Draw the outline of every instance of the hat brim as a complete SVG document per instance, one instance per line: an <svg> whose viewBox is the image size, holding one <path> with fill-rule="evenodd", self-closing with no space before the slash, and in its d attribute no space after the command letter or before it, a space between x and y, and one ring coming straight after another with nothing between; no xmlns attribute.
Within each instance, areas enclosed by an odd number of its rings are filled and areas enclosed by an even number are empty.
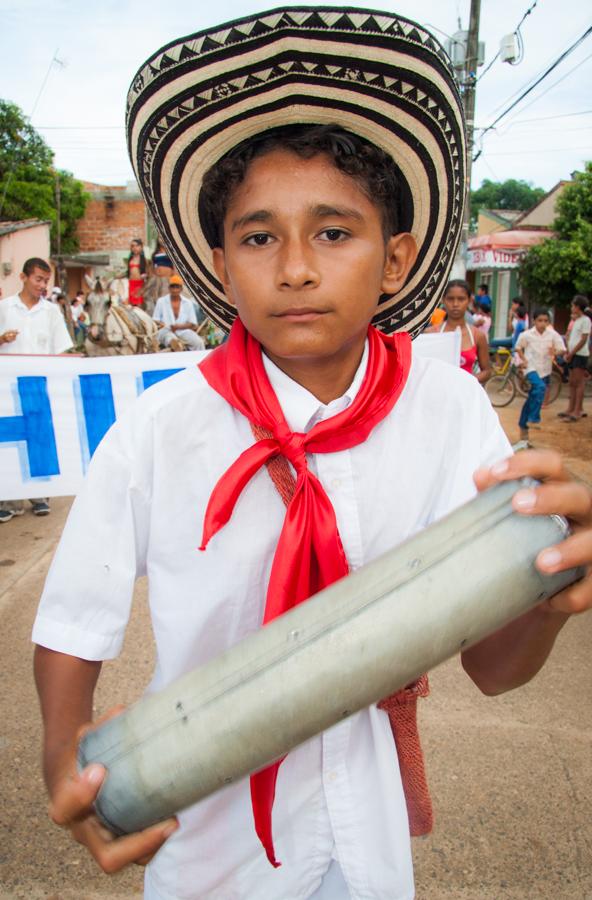
<svg viewBox="0 0 592 900"><path fill-rule="evenodd" d="M412 209L411 231L419 247L418 259L404 288L395 296L381 296L374 322L385 331L419 332L427 323L449 273L461 233L465 182L465 136L462 106L448 59L437 41L422 27L394 15L369 10L318 8L287 8L258 14L175 41L151 57L138 73L129 91L127 124L130 155L142 191L159 231L184 280L212 319L227 329L237 313L226 299L212 267L211 252L197 208L204 173L232 148L251 136L279 126L302 123L338 125L376 144L396 159Z"/></svg>

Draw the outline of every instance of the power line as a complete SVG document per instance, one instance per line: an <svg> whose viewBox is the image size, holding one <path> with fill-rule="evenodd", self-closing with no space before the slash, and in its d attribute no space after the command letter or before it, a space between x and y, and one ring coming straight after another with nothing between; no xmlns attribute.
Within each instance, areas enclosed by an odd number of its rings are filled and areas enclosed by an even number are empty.
<svg viewBox="0 0 592 900"><path fill-rule="evenodd" d="M557 148L537 149L537 155L544 153L551 153L586 150L590 154L590 145L589 145L579 147L569 146L570 147ZM487 156L501 156L532 155L533 151L530 148L529 150L507 151L501 151L490 153Z"/></svg>
<svg viewBox="0 0 592 900"><path fill-rule="evenodd" d="M527 119L519 119L513 120L512 125L533 122L546 121L550 120L584 115L592 113L592 109L560 114L542 117L535 117Z"/></svg>
<svg viewBox="0 0 592 900"><path fill-rule="evenodd" d="M530 78L526 82L526 83L520 86L494 108L489 115L494 116L499 110L503 108L526 87L533 83L543 74L548 63L544 63L546 64Z"/></svg>
<svg viewBox="0 0 592 900"><path fill-rule="evenodd" d="M590 54L582 60L555 82L549 86L529 103L522 108L522 112L527 109L539 100L555 87L563 81L579 68L592 58L592 54Z"/></svg>
<svg viewBox="0 0 592 900"><path fill-rule="evenodd" d="M514 102L496 118L492 124L485 128L480 136L480 141L490 131L494 129L497 124L533 90L569 55L577 48L581 42L592 33L592 26L589 26L587 30L549 66L541 76L530 87L526 88ZM482 152L481 148L474 159L478 159Z"/></svg>
<svg viewBox="0 0 592 900"><path fill-rule="evenodd" d="M520 55L519 59L511 64L515 65L522 61L524 54L524 46L522 37L520 33L520 29L526 18L530 15L537 5L538 0L534 0L534 2L525 12L513 33L517 36L519 47L519 51ZM476 80L478 83L491 68L500 55L500 50L497 53Z"/></svg>
<svg viewBox="0 0 592 900"><path fill-rule="evenodd" d="M65 63L60 60L57 55L59 51L59 46L55 51L42 82L28 119L29 124L40 100L48 80L52 67L56 64L63 68ZM19 154L18 150L14 154L13 159L8 171L0 204L0 217L3 210L8 190L12 180L17 163L19 160Z"/></svg>

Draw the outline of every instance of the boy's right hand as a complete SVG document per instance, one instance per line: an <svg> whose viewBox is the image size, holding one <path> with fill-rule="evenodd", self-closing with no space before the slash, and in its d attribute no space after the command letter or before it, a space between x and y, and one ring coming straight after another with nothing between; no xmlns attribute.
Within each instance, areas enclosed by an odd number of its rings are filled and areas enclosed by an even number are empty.
<svg viewBox="0 0 592 900"><path fill-rule="evenodd" d="M69 830L76 841L85 846L105 873L112 874L133 863L146 866L163 844L178 828L178 821L173 817L137 833L117 837L102 824L94 811L93 805L107 772L105 767L96 763L91 764L79 773L76 768L75 751L71 763L65 774L56 780L51 791L49 814L54 823ZM119 707L94 723L92 727L120 712ZM89 729L87 725L79 730L78 739Z"/></svg>
<svg viewBox="0 0 592 900"><path fill-rule="evenodd" d="M80 773L63 779L56 786L51 800L49 812L51 818L56 824L69 829L75 840L86 847L105 873L114 873L132 863L146 865L178 826L177 819L169 819L138 833L117 837L101 824L93 809L93 804L106 773L105 768L97 764L92 764Z"/></svg>

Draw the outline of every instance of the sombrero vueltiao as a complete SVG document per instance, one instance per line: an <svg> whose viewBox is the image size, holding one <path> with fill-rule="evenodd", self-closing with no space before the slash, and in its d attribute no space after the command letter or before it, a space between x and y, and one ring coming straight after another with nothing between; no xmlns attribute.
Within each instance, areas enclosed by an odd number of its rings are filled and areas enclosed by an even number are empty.
<svg viewBox="0 0 592 900"><path fill-rule="evenodd" d="M251 16L174 41L150 57L135 76L128 96L127 119L129 151L140 186L159 232L185 281L209 316L227 330L236 316L234 308L227 303L211 264L211 249L204 234L197 207L203 174L233 147L254 134L283 125L301 123L336 124L363 137L390 153L400 168L412 206L409 229L415 236L421 252L405 287L396 297L382 296L374 323L387 332L406 330L415 335L425 326L448 276L461 233L465 182L465 136L462 106L448 57L433 36L419 25L392 14L354 8L288 7Z"/></svg>

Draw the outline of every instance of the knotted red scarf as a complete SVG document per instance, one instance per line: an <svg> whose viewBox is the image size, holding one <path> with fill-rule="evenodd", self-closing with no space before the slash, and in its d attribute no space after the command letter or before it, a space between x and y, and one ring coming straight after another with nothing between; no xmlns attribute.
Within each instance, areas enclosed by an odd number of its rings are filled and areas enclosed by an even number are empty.
<svg viewBox="0 0 592 900"><path fill-rule="evenodd" d="M201 550L205 550L209 541L229 520L242 490L257 471L274 456L283 455L296 470L296 489L288 507L271 568L263 625L348 574L349 568L339 534L333 506L319 480L308 468L306 454L343 451L365 441L372 430L390 412L405 386L411 365L411 340L406 332L387 336L372 327L368 329L369 355L366 373L356 397L349 408L317 424L307 433L291 433L266 373L259 344L237 318L227 342L210 354L199 366L209 385L253 424L270 432L273 437L258 441L242 453L218 481L211 495L205 515ZM273 844L271 816L280 761L251 776L251 794L256 831L272 865L277 866Z"/></svg>

